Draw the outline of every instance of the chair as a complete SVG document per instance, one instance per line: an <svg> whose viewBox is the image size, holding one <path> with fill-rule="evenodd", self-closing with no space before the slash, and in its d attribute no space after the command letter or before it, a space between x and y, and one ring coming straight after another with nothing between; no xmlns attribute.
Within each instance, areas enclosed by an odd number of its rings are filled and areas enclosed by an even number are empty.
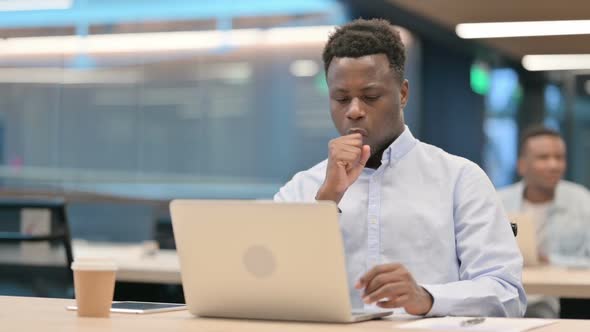
<svg viewBox="0 0 590 332"><path fill-rule="evenodd" d="M34 198L0 198L0 267L3 271L0 275L0 294L9 295L73 298L73 278L70 268L73 258L71 240L66 211L66 202L62 199ZM21 218L24 214L22 210L49 211L49 231L45 234L22 234ZM24 250L28 243L47 243L47 247L35 248L36 250ZM57 253L63 256L62 264L55 259ZM29 222L41 222L33 218L29 218ZM61 246L63 251L58 250Z"/></svg>

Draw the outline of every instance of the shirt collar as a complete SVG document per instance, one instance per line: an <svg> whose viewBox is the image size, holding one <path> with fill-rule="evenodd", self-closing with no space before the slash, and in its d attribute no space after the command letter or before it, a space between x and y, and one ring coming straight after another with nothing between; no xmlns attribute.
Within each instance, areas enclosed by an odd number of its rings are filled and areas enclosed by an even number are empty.
<svg viewBox="0 0 590 332"><path fill-rule="evenodd" d="M560 181L557 186L556 191L554 198L551 202L551 209L567 209L567 197L564 197L562 190L561 191L563 181ZM526 187L526 183L522 180L517 183L518 192L520 193L519 198L521 200L520 203L521 205L525 201L524 192Z"/></svg>
<svg viewBox="0 0 590 332"><path fill-rule="evenodd" d="M391 144L388 148L384 150L381 161L383 165L393 166L400 160L416 145L418 141L412 134L410 130L406 124L405 128L401 135L391 143Z"/></svg>

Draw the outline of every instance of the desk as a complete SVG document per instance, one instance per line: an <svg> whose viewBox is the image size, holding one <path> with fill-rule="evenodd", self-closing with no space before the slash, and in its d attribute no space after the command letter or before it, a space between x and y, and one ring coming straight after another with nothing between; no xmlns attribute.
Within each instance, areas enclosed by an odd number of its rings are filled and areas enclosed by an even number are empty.
<svg viewBox="0 0 590 332"><path fill-rule="evenodd" d="M159 250L153 256L148 256L133 248L108 248L102 249L97 245L86 248L96 254L103 253L108 256L110 252L117 262L119 269L116 280L134 282L147 282L177 284L181 284L180 269L178 259L175 250ZM568 298L579 298L590 299L590 269L573 269L551 266L528 268L523 269L523 284L527 294L537 294ZM79 247L74 246L74 256L84 253Z"/></svg>
<svg viewBox="0 0 590 332"><path fill-rule="evenodd" d="M387 319L351 324L331 324L243 320L194 318L186 311L181 311L146 315L124 314L112 314L109 319L101 318L78 318L75 312L65 310L66 305L73 304L74 300L40 298L10 297L0 296L0 317L3 331L39 331L48 332L57 331L61 332L110 331L140 331L145 332L158 331L175 331L179 332L188 331L251 331L255 332L276 331L298 332L317 331L424 331L430 330L403 330L395 327L408 320L394 317ZM562 331L575 332L590 331L590 321L578 320L559 320L559 322L533 330L537 332L553 332Z"/></svg>
<svg viewBox="0 0 590 332"><path fill-rule="evenodd" d="M543 266L539 267L528 267L523 270L523 284L527 294L539 294L560 297L569 298L590 299L590 269L578 269L550 266Z"/></svg>
<svg viewBox="0 0 590 332"><path fill-rule="evenodd" d="M177 254L175 250L158 250L150 252L140 245L110 244L89 243L82 241L73 241L74 256L97 256L113 258L118 265L117 280L127 282L181 284L180 268ZM551 266L528 267L523 270L523 284L528 294L538 294L571 298L583 298L590 299L590 269L573 269ZM56 261L63 265L63 253L52 258L38 256L34 257L38 264ZM15 260L21 259L18 252L7 252L0 250L0 258Z"/></svg>
<svg viewBox="0 0 590 332"><path fill-rule="evenodd" d="M572 269L561 267L545 266L543 267L528 267L523 269L522 280L527 294L537 294L567 298L590 299L590 269ZM134 282L147 282L177 284L181 284L180 269L176 252L172 250L161 250L153 256L143 256L136 254L134 259L133 252L127 251L127 256L121 255L117 261L119 268L116 280Z"/></svg>
<svg viewBox="0 0 590 332"><path fill-rule="evenodd" d="M99 257L108 257L113 259L116 263L118 267L117 276L117 281L148 283L177 284L181 284L180 267L178 257L175 250L145 250L145 246L137 245L95 244L80 242L74 242L73 247L74 257L92 256Z"/></svg>
<svg viewBox="0 0 590 332"><path fill-rule="evenodd" d="M98 243L82 241L72 241L74 258L87 256L96 257L105 257L113 259L118 266L117 281L147 283L181 284L180 268L177 254L175 250L147 250L143 245L133 244ZM65 266L65 258L63 249L34 251L28 250L24 252L17 246L0 247L0 262L5 263L23 264L37 266Z"/></svg>

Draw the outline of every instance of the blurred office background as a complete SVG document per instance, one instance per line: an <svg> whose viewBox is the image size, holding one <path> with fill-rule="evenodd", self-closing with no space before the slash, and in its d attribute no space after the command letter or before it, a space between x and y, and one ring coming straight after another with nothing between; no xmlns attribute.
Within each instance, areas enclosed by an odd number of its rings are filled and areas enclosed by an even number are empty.
<svg viewBox="0 0 590 332"><path fill-rule="evenodd" d="M299 170L306 169L325 158L327 141L337 135L330 119L321 52L329 31L353 18L386 18L399 27L409 55L406 72L411 88L410 105L404 110L408 125L419 139L470 159L482 166L498 188L514 181L518 132L530 124L543 123L562 132L568 144L568 178L590 187L590 35L466 38L454 30L461 23L590 19L590 4L584 0L560 2L542 0L508 1L439 0L435 1L391 0L280 0L217 1L195 0L1 0L0 5L0 192L3 197L61 197L67 200L72 238L128 242L159 239L162 246L171 246L166 204L172 198L213 198L268 199ZM582 54L577 66L553 68L526 67L522 57L533 54Z"/></svg>
<svg viewBox="0 0 590 332"><path fill-rule="evenodd" d="M141 199L168 199L178 197L226 198L271 198L274 192L297 171L308 168L325 157L326 142L336 134L330 119L321 55L323 44L332 27L355 17L383 17L399 25L408 48L408 76L412 90L411 102L405 112L409 125L417 137L475 161L483 167L498 187L513 181L518 131L528 124L542 122L563 132L570 146L568 178L590 185L588 123L589 77L584 71L534 72L523 69L520 59L527 54L583 51L587 36L541 37L470 40L458 38L453 28L458 23L517 20L578 19L587 14L576 5L555 11L534 1L473 4L468 1L263 1L132 1L80 0L0 1L0 116L0 185L3 190L94 193Z"/></svg>

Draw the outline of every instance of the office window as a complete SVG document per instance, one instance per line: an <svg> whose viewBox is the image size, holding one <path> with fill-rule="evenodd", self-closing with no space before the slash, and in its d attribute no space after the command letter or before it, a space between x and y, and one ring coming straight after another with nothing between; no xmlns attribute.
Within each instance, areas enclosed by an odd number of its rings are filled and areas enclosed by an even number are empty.
<svg viewBox="0 0 590 332"><path fill-rule="evenodd" d="M321 55L324 41L298 43L297 28L292 28L284 39L269 35L259 39L267 42L238 45L252 40L245 34L227 37L239 44L204 48L199 50L181 50L165 52L62 56L0 60L0 184L5 188L22 188L94 192L144 198L202 197L207 198L269 198L298 171L306 169L326 158L327 142L338 135L332 124ZM408 70L410 81L417 82L418 62L410 60ZM415 54L413 46L409 43L409 54ZM255 33L277 33L274 29ZM308 39L310 32L301 35Z"/></svg>
<svg viewBox="0 0 590 332"><path fill-rule="evenodd" d="M573 76L573 95L571 107L571 133L565 137L568 145L568 163L568 179L584 185L590 189L590 92L590 75L586 74ZM569 142L566 138L570 138Z"/></svg>
<svg viewBox="0 0 590 332"><path fill-rule="evenodd" d="M496 187L501 187L512 183L515 175L515 171L517 154L518 130L516 119L518 107L522 99L522 90L520 86L517 73L512 68L499 68L490 70L490 79L489 90L485 97L485 103L486 107L484 123L484 132L486 136L486 141L484 147L484 169Z"/></svg>
<svg viewBox="0 0 590 332"><path fill-rule="evenodd" d="M545 110L545 114L544 125L555 130L560 131L562 130L563 123L565 115L565 104L562 92L560 88L556 85L552 84L548 84L545 88L544 92Z"/></svg>

